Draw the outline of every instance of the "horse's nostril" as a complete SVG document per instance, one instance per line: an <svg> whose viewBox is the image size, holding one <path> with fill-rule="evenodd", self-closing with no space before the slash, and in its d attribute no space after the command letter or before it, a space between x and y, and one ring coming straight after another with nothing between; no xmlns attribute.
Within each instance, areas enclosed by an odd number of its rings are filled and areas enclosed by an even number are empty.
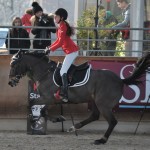
<svg viewBox="0 0 150 150"><path fill-rule="evenodd" d="M13 87L13 85L12 81L9 81L8 84L9 85L12 87Z"/></svg>
<svg viewBox="0 0 150 150"><path fill-rule="evenodd" d="M12 87L16 86L19 82L19 79L15 78L16 79L12 79L8 82L8 86L9 85Z"/></svg>

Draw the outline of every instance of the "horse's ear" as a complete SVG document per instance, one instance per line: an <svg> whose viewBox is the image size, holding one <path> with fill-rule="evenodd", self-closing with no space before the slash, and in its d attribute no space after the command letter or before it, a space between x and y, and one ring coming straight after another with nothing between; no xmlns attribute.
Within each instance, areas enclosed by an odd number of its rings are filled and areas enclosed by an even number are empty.
<svg viewBox="0 0 150 150"><path fill-rule="evenodd" d="M12 58L12 60L17 60L21 58L23 54L23 52L21 48Z"/></svg>
<svg viewBox="0 0 150 150"><path fill-rule="evenodd" d="M20 56L22 56L24 52L23 53L22 49L20 49L15 56L15 57L20 58L22 57Z"/></svg>

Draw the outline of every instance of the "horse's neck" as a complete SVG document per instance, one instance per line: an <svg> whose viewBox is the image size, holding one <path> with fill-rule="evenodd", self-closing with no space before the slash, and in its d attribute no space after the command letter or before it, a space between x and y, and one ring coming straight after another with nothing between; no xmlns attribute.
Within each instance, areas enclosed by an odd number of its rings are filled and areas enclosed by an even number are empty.
<svg viewBox="0 0 150 150"><path fill-rule="evenodd" d="M48 66L46 65L42 65L38 66L35 66L33 70L33 76L34 80L38 81L41 80L42 80L47 77L48 73Z"/></svg>
<svg viewBox="0 0 150 150"><path fill-rule="evenodd" d="M39 76L34 77L34 82L35 80L38 84L39 85L38 88L41 93L46 92L45 90L45 86L47 89L48 94L49 92L52 93L52 95L51 99L53 98L53 93L55 93L58 89L58 87L54 84L53 79L53 75L54 71L52 70L50 70L50 66L48 64L47 68L48 68L45 72L41 72L40 74L40 78Z"/></svg>
<svg viewBox="0 0 150 150"><path fill-rule="evenodd" d="M44 78L44 75L45 77L48 70L48 63L47 63L40 58L36 58L31 56L30 58L29 56L30 60L28 60L27 64L29 67L31 71L30 74L31 72L32 77L28 77L34 80L35 81L41 80L41 78Z"/></svg>
<svg viewBox="0 0 150 150"><path fill-rule="evenodd" d="M39 81L37 82L41 85L40 86L44 84L42 83L46 84L50 84L48 85L55 87L55 85L53 81L53 75L55 68L56 70L57 64L57 63L53 61L48 62L50 63L46 63L46 62L41 60L34 57L35 58L30 59L33 61L30 61L31 63L32 64L28 63L31 68L31 77L28 77L35 82Z"/></svg>
<svg viewBox="0 0 150 150"><path fill-rule="evenodd" d="M40 65L34 66L33 65L34 71L33 76L34 74L34 78L36 81L40 79L38 78L45 78L46 79L48 75L48 78L50 78L50 80L53 80L53 75L55 70L57 66L57 63L53 61L48 62L50 63L41 63Z"/></svg>

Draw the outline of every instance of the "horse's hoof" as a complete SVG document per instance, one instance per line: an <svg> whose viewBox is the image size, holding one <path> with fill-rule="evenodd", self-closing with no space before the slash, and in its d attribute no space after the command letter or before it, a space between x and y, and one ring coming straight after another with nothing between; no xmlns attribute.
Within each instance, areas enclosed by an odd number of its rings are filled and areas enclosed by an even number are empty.
<svg viewBox="0 0 150 150"><path fill-rule="evenodd" d="M104 144L108 141L107 140L102 138L98 140L95 140L94 143L96 145Z"/></svg>
<svg viewBox="0 0 150 150"><path fill-rule="evenodd" d="M67 131L68 132L75 132L76 130L74 126L70 127Z"/></svg>

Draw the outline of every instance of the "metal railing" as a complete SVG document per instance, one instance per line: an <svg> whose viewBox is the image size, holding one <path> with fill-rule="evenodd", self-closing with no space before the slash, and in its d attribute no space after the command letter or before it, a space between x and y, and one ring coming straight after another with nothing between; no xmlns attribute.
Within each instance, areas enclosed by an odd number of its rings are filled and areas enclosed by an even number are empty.
<svg viewBox="0 0 150 150"><path fill-rule="evenodd" d="M141 42L144 48L145 44L146 46L146 50L138 51L140 50L131 50L128 52L136 53L143 53L150 50L150 28L131 28L127 29L131 32L134 31L141 31L146 34L148 38L142 37L145 39L138 40L130 38L131 39L124 40L120 38L122 37L118 37L115 39L105 38L99 34L99 39L95 39L94 36L94 32L95 30L99 32L102 31L108 32L113 29L111 28L106 28L88 27L90 28L84 27L76 27L75 29L76 33L74 37L72 38L74 42L75 42L79 45L80 49L80 55L89 56L109 56L109 55L104 55L107 53L113 53L113 55L110 55L111 56L115 56L116 53L119 56L121 56L121 53L127 53L128 51L123 48L121 50L114 48L116 49L103 49L108 46L104 44L108 43L115 42L121 46L126 42L132 43L137 42ZM39 27L19 26L15 27L16 28L24 28L24 29L28 28L47 29L55 29L51 27ZM33 37L31 37L29 38L32 44L33 40L49 40L54 41L55 39L55 37L50 38L52 39L39 38L37 39ZM24 40L28 40L25 38L10 38L9 31L8 34L8 41L10 41L10 39ZM0 52L2 49L5 50L11 51L10 44L10 42L8 42L8 48L0 48ZM0 26L0 29L3 28L8 28L6 29L15 28L13 27L15 26ZM1 33L0 34L0 40L6 40L6 37L1 37ZM31 45L30 49L22 49L25 50L37 50L37 49L34 49ZM94 45L96 41L99 43L98 47L94 47L96 46ZM114 29L117 30L123 30L123 28L117 28L119 29ZM38 50L44 50L42 49L38 49ZM20 49L15 49L18 50ZM91 36L92 34L92 38ZM61 51L60 49L59 51ZM62 54L61 52L60 54ZM58 54L59 56L59 53ZM1 32L1 30L0 31Z"/></svg>

